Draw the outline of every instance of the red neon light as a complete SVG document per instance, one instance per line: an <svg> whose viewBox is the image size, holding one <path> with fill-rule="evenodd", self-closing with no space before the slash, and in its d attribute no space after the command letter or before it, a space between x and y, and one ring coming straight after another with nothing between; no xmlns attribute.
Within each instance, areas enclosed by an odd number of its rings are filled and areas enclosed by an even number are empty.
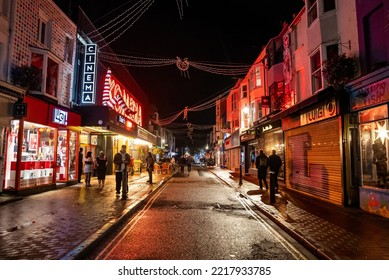
<svg viewBox="0 0 389 280"><path fill-rule="evenodd" d="M103 94L103 105L108 106L135 123L142 126L142 109L140 103L119 83L113 76L110 69L108 69L105 80Z"/></svg>

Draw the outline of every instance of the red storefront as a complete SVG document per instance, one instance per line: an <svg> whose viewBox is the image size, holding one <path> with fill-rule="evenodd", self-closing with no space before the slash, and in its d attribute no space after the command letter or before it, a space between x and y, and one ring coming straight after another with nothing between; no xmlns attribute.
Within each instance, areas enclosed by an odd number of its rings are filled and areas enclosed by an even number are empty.
<svg viewBox="0 0 389 280"><path fill-rule="evenodd" d="M30 96L25 96L24 102L27 103L27 117L17 120L12 120L10 127L7 132L7 140L4 184L3 191L15 193L22 195L40 192L57 188L58 182L69 184L76 183L78 171L77 168L79 140L79 133L78 129L81 124L81 116L67 108L48 103L40 99Z"/></svg>

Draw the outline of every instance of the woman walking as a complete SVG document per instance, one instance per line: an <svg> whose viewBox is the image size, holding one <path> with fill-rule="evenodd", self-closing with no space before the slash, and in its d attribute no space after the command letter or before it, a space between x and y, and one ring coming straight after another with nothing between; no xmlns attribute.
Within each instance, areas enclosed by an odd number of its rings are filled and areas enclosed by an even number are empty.
<svg viewBox="0 0 389 280"><path fill-rule="evenodd" d="M96 159L96 165L97 175L98 179L99 187L103 188L105 183L106 174L107 168L107 159L103 151L100 151L99 155Z"/></svg>
<svg viewBox="0 0 389 280"><path fill-rule="evenodd" d="M93 165L92 152L90 151L88 152L87 153L84 162L84 167L85 181L86 187L91 187L90 182L93 170Z"/></svg>

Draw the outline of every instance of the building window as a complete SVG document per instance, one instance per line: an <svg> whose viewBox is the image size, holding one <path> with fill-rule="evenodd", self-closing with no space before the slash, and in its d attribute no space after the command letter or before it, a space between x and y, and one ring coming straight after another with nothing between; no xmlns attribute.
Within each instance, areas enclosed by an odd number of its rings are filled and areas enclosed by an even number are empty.
<svg viewBox="0 0 389 280"><path fill-rule="evenodd" d="M50 49L51 25L48 17L46 16L41 12L39 14L38 22L38 26L37 41L42 45Z"/></svg>
<svg viewBox="0 0 389 280"><path fill-rule="evenodd" d="M9 0L0 0L0 15L6 17L6 18L8 17L9 5Z"/></svg>
<svg viewBox="0 0 389 280"><path fill-rule="evenodd" d="M323 84L322 83L322 77L321 62L320 51L317 51L316 53L312 55L310 59L311 63L311 73L312 91L313 95L315 93L322 88Z"/></svg>
<svg viewBox="0 0 389 280"><path fill-rule="evenodd" d="M386 46L385 27L385 14L384 7L381 5L369 14L363 19L364 32L366 48L366 64L368 72L375 71L383 66L387 65L386 56L386 50L389 46Z"/></svg>
<svg viewBox="0 0 389 280"><path fill-rule="evenodd" d="M237 97L237 93L235 92L233 93L232 94L232 111L237 110L237 100L238 102Z"/></svg>
<svg viewBox="0 0 389 280"><path fill-rule="evenodd" d="M256 87L258 87L262 86L262 82L260 72L260 67L258 66L259 67L255 67L255 83Z"/></svg>
<svg viewBox="0 0 389 280"><path fill-rule="evenodd" d="M65 42L64 59L66 61L70 64L72 64L73 58L73 54L74 40L67 36L66 35Z"/></svg>
<svg viewBox="0 0 389 280"><path fill-rule="evenodd" d="M59 61L55 59L54 55L46 50L38 49L34 49L31 54L31 66L39 70L39 73L42 78L40 86L35 93L43 94L56 99L58 98L58 85L59 65Z"/></svg>
<svg viewBox="0 0 389 280"><path fill-rule="evenodd" d="M338 46L338 44L332 44L334 45L329 45L326 47L327 55L327 60L330 60L337 56L339 51Z"/></svg>
<svg viewBox="0 0 389 280"><path fill-rule="evenodd" d="M308 26L310 26L311 25L313 21L315 21L318 16L317 7L317 0L309 0L307 1L308 9Z"/></svg>
<svg viewBox="0 0 389 280"><path fill-rule="evenodd" d="M241 89L242 94L242 98L247 98L247 85L243 85Z"/></svg>
<svg viewBox="0 0 389 280"><path fill-rule="evenodd" d="M324 12L329 12L327 11L335 10L336 6L335 8L335 0L323 0Z"/></svg>

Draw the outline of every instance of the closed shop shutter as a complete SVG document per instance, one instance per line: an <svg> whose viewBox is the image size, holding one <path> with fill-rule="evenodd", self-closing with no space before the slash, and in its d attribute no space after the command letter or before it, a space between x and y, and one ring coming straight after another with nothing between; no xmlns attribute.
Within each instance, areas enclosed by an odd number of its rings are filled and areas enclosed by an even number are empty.
<svg viewBox="0 0 389 280"><path fill-rule="evenodd" d="M291 130L285 132L286 168L286 183L287 187L292 188L337 204L341 205L343 200L342 181L341 135L341 122L339 117L332 119L301 127Z"/></svg>

